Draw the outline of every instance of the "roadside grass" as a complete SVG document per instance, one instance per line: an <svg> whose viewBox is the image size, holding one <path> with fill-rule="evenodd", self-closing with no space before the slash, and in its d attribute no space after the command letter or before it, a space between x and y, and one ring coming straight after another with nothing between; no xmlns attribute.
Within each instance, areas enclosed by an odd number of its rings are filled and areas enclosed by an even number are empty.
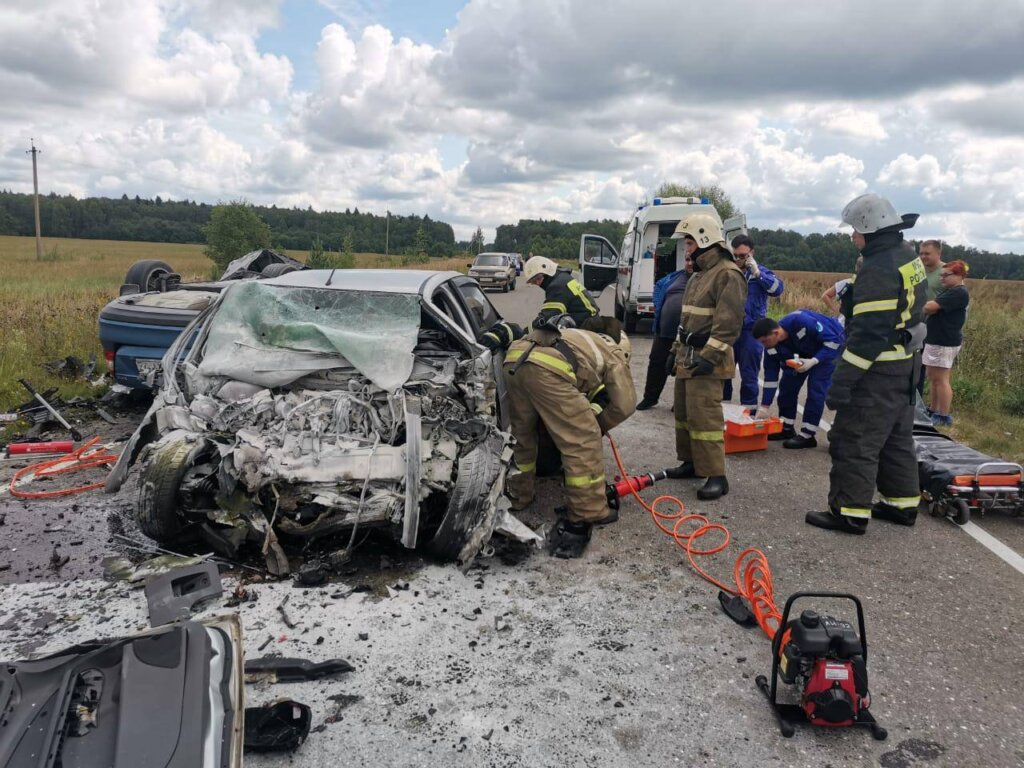
<svg viewBox="0 0 1024 768"><path fill-rule="evenodd" d="M201 245L48 238L43 239L43 261L36 260L34 237L0 236L0 413L31 399L18 380L25 377L40 391L57 386L64 398L96 395L98 391L84 382L72 382L51 375L41 364L73 355L85 360L92 351L96 356L100 373L106 369L98 336L98 315L103 306L116 296L129 266L140 259L158 259L166 262L187 281L209 279L212 265ZM471 255L422 261L406 256L359 253L354 255L357 268L414 268L465 272ZM305 262L307 251L286 251L288 255Z"/></svg>
<svg viewBox="0 0 1024 768"><path fill-rule="evenodd" d="M966 284L971 294L971 305L964 333L965 340L953 370L953 437L984 452L1013 461L1024 462L1024 282L968 279ZM775 318L801 308L827 313L821 294L838 280L850 276L845 274L780 271L780 275L785 282L785 292L779 300L772 300L769 313Z"/></svg>

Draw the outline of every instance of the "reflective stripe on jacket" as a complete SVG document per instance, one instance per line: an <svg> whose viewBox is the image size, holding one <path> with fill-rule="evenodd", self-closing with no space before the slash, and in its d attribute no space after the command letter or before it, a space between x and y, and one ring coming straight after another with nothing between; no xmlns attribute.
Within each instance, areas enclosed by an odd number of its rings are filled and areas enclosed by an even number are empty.
<svg viewBox="0 0 1024 768"><path fill-rule="evenodd" d="M713 378L732 378L735 372L735 360L732 346L742 330L746 296L746 282L741 271L727 251L716 245L696 257L700 272L695 272L689 281L684 294L680 328L687 333L708 333L710 337L702 349L685 348L682 355L677 354L677 377L690 379L691 373L686 367L695 355L700 355L714 366Z"/></svg>
<svg viewBox="0 0 1024 768"><path fill-rule="evenodd" d="M580 283L572 277L571 273L567 270L559 268L554 276L549 279L545 288L545 299L540 311L540 315L547 318L561 314L569 314L578 327L585 319L598 315L598 310Z"/></svg>
<svg viewBox="0 0 1024 768"><path fill-rule="evenodd" d="M863 252L863 264L850 291L851 298L846 311L846 346L833 381L834 386L852 387L867 370L896 375L911 371L914 352L904 346L910 335L910 330L921 323L926 291L926 274L922 261L904 241L902 232L888 232L871 237Z"/></svg>
<svg viewBox="0 0 1024 768"><path fill-rule="evenodd" d="M612 338L606 335L580 329L563 329L559 337L548 331L534 330L529 337L513 342L505 357L505 370L523 356L530 347L531 340L538 343L529 353L526 365L538 365L553 371L570 382L594 404L593 410L605 433L625 419L635 411L636 396L626 352L626 345L616 344ZM564 344L575 359L571 361L552 345L557 340ZM603 392L607 393L609 403L603 407L595 402ZM524 375L521 367L516 375Z"/></svg>
<svg viewBox="0 0 1024 768"><path fill-rule="evenodd" d="M745 270L744 274L747 284L747 295L743 328L749 330L757 320L767 316L768 308L768 297L780 297L784 290L784 283L773 271L759 264L759 275L755 277L750 270Z"/></svg>

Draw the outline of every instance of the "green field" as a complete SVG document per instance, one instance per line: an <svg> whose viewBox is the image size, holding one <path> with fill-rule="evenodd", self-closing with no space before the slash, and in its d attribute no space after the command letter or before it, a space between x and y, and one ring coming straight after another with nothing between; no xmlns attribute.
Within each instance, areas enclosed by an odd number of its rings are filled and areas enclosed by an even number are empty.
<svg viewBox="0 0 1024 768"><path fill-rule="evenodd" d="M98 313L116 295L130 264L143 259L161 259L181 274L184 281L210 278L213 266L200 245L44 238L44 261L37 261L34 238L0 236L0 412L27 401L28 395L17 379L27 378L40 390L59 385L64 396L85 395L95 391L83 383L71 383L51 376L40 364L72 355L85 359L92 351L104 367L98 336ZM356 254L357 267L414 267L443 270L465 268L467 258L431 259L427 264L403 264L402 257L377 254ZM287 250L288 255L304 261L308 253Z"/></svg>
<svg viewBox="0 0 1024 768"><path fill-rule="evenodd" d="M87 394L87 384L70 384L50 376L40 364L72 354L84 359L93 351L103 365L97 325L99 310L115 296L129 266L137 260L155 258L167 262L187 280L210 278L212 265L200 245L61 239L44 239L45 260L37 262L33 238L0 236L0 412L28 399L17 379L25 376L40 389L60 385L63 395ZM1018 461L1024 460L1024 293L1021 282L967 280L972 299L964 346L954 373L954 435L981 450ZM805 272L782 272L787 291L773 309L778 313L807 308L825 311L819 295L841 275ZM426 264L403 264L401 257L357 253L356 264L361 267L421 267L464 271L468 256L446 259L432 259ZM306 252L288 251L289 255L304 261Z"/></svg>
<svg viewBox="0 0 1024 768"><path fill-rule="evenodd" d="M966 284L971 294L971 304L965 331L965 341L956 363L953 376L954 400L952 408L955 424L951 431L952 436L984 452L1019 462L1024 462L1024 289L1024 283L1016 281L968 280ZM785 283L785 293L775 304L773 315L804 308L828 313L820 297L825 290L846 274L780 271Z"/></svg>

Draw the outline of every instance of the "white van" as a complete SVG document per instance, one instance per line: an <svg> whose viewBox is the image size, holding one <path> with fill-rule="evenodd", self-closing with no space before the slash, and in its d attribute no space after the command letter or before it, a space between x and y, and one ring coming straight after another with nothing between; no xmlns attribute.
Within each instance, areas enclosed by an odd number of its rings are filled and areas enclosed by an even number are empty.
<svg viewBox="0 0 1024 768"><path fill-rule="evenodd" d="M630 220L620 251L616 250L608 240L598 235L584 234L581 238L579 259L583 285L590 292L598 294L607 286L615 284L615 316L622 321L627 333L634 333L639 319L654 319L653 288L656 281L673 272L684 268L684 247L682 241L671 238L679 221L688 214L697 212L709 214L720 220L714 206L696 197L665 197L654 199L650 205L640 205ZM726 220L723 227L727 244L733 237L746 232L746 217L742 214Z"/></svg>

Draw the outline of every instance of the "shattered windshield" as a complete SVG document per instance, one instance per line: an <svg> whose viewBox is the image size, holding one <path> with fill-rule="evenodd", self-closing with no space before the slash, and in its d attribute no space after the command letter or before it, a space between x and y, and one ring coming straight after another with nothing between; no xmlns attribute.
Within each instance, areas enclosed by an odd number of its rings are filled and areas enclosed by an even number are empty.
<svg viewBox="0 0 1024 768"><path fill-rule="evenodd" d="M229 288L212 320L199 372L206 376L221 376L266 387L284 386L311 372L351 365L384 390L393 391L407 380L413 368L413 353L420 325L419 295L335 290L329 288L276 286L255 281L240 283Z"/></svg>
<svg viewBox="0 0 1024 768"><path fill-rule="evenodd" d="M478 255L474 266L480 267L481 266L489 267L504 266L504 256L493 254L491 255Z"/></svg>

